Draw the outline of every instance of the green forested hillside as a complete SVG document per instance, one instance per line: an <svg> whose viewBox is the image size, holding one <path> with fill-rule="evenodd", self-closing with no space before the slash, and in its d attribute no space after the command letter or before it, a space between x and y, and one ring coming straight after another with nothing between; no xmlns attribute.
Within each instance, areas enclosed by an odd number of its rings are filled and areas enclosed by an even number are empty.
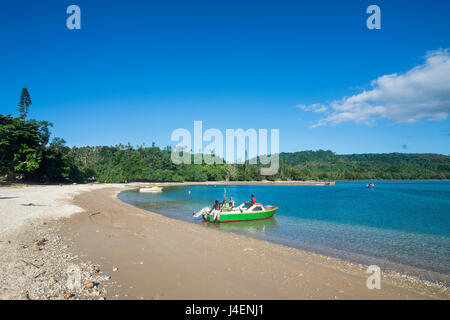
<svg viewBox="0 0 450 320"><path fill-rule="evenodd" d="M337 155L330 151L304 151L306 152L282 153L280 157L283 169L300 175L300 179L306 172L314 178L339 180L368 179L448 179L450 176L450 156L435 154L411 154L401 153Z"/></svg>
<svg viewBox="0 0 450 320"><path fill-rule="evenodd" d="M86 182L93 178L101 182L161 181L207 181L234 180L246 181L267 179L272 180L320 180L361 179L450 179L450 157L436 154L402 154L398 153L380 154L337 155L330 151L308 151L280 154L280 168L278 174L271 176L261 176L259 165L240 164L208 165L174 165L170 157L170 148L161 149L157 147L133 147L129 145L82 147L66 147L64 140L56 138L50 142L49 123L15 118L0 115L0 174L10 179L19 179L27 181Z"/></svg>
<svg viewBox="0 0 450 320"><path fill-rule="evenodd" d="M20 117L0 115L0 178L10 180L49 182L83 182L95 180L102 182L161 181L211 181L230 180L234 181L269 180L306 180L401 179L450 179L450 156L435 154L405 154L401 153L338 155L330 151L306 151L280 154L280 168L277 174L272 176L260 176L260 165L241 164L205 165L176 165L172 163L170 147L163 148L125 145L84 147L67 147L64 140L59 138L50 139L50 131L51 123L44 121L26 120L31 100L28 93L24 88L19 105Z"/></svg>

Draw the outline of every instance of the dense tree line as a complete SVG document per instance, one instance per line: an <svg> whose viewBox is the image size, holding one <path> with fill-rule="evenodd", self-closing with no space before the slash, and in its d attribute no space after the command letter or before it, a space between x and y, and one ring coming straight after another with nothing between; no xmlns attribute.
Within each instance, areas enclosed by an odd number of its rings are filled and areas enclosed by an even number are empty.
<svg viewBox="0 0 450 320"><path fill-rule="evenodd" d="M280 154L280 168L277 174L272 176L260 176L260 165L251 165L247 162L242 164L208 165L204 163L200 165L175 165L171 160L171 147L161 149L153 144L152 147L124 145L108 146L66 147L64 139L56 138L50 141L50 131L51 123L45 121L27 120L27 115L31 100L27 90L23 89L18 107L19 117L0 115L0 176L10 180L20 180L42 182L85 182L93 180L101 182L111 182L152 181L158 182L175 181L259 181L264 179L273 180L361 180L384 179L450 179L450 156L435 154L405 154L401 153L338 155L330 151L306 151Z"/></svg>
<svg viewBox="0 0 450 320"><path fill-rule="evenodd" d="M450 179L450 156L435 154L410 154L402 153L368 154L337 155L330 151L319 150L280 154L280 160L282 164L281 172L281 176L285 176L290 177L295 180L301 180L306 178L317 179L344 180L397 179Z"/></svg>

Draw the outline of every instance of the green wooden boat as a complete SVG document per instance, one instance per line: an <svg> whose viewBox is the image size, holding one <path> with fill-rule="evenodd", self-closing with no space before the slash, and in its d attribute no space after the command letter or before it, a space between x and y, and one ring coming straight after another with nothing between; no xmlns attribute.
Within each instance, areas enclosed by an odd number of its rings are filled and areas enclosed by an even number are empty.
<svg viewBox="0 0 450 320"><path fill-rule="evenodd" d="M243 207L245 204L233 209L229 210L225 210L221 212L216 211L209 214L203 214L203 219L208 222L217 222L221 223L226 222L233 222L248 221L268 219L274 216L277 210L278 210L278 206L264 206L258 202L257 204L253 205L248 208Z"/></svg>

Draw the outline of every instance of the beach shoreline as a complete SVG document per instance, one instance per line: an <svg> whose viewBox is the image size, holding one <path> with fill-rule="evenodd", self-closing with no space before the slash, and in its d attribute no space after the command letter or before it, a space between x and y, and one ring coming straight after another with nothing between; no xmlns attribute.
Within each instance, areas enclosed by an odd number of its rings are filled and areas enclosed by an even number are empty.
<svg viewBox="0 0 450 320"><path fill-rule="evenodd" d="M440 285L393 273L383 274L383 290L370 290L366 288L367 266L360 265L314 253L208 228L198 225L165 217L161 215L137 208L118 199L117 194L122 190L110 190L81 195L74 202L89 212L95 213L95 223L81 214L71 218L75 223L67 224L71 232L80 232L82 227L80 249L89 256L101 256L107 269L118 268L119 272L112 274L125 289L112 290L110 298L124 298L143 297L147 299L348 299L406 299L449 298L447 288ZM111 242L100 248L91 248L90 242L100 243ZM107 199L108 205L100 206L97 200L102 197ZM208 277L203 270L211 270L213 274ZM227 243L226 249L222 247L221 243ZM140 248L131 251L126 248ZM266 290L256 289L263 286ZM205 242L202 239L214 239ZM193 256L186 255L189 251ZM91 231L87 228L91 224ZM117 258L117 252L121 253Z"/></svg>
<svg viewBox="0 0 450 320"><path fill-rule="evenodd" d="M58 284L68 280L62 269L72 261L78 262L85 273L84 281L98 276L96 291L84 289L74 293L73 299L321 299L450 299L448 288L438 284L392 273L382 273L382 290L369 290L366 285L368 267L310 252L284 246L165 217L161 215L137 208L118 199L116 194L128 188L124 185L106 186L96 185L75 193L69 192L72 196L61 201L66 205L72 205L82 210L63 217L45 216L46 225L42 223L42 217L29 220L13 234L7 235L12 243L8 244L2 237L0 244L5 275L10 281L14 280L14 274L10 273L23 251L18 245L25 236L31 238L36 231L56 239L54 248L42 247L49 252L48 274L58 274ZM39 278L45 283L51 280L44 274L34 280L36 270L31 266L21 265L29 279L25 284L34 289ZM62 286L52 294L32 292L31 298L47 298L62 299L68 290ZM27 299L23 290L2 290L1 299ZM52 266L51 253L60 258L58 263ZM46 251L34 252L29 251L31 256L38 256ZM92 273L96 266L101 270L98 274ZM10 265L4 262L9 259Z"/></svg>
<svg viewBox="0 0 450 320"><path fill-rule="evenodd" d="M318 185L325 186L331 186L335 185L335 181L273 181L266 180L262 181L213 181L191 182L134 182L126 184L130 186L137 187L162 186L160 187L179 186L212 185L258 185L291 186L314 186Z"/></svg>

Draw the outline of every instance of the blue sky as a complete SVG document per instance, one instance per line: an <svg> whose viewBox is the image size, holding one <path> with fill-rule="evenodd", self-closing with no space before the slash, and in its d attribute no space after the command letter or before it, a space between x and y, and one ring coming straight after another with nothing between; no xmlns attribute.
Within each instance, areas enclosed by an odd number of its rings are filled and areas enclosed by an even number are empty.
<svg viewBox="0 0 450 320"><path fill-rule="evenodd" d="M329 149L339 153L389 152L431 152L449 154L450 121L446 115L450 110L447 69L450 44L450 1L444 1L182 1L16 0L0 2L0 114L15 114L21 87L28 87L33 102L29 117L54 122L53 135L64 138L70 146L155 143L160 146L171 144L170 135L175 128L193 129L193 120L202 120L204 128L244 128L280 128L280 151ZM381 9L381 30L369 30L366 26L366 7L376 3ZM81 7L81 30L68 30L66 9L71 3ZM381 76L396 75L376 82ZM347 98L356 96L357 103Z"/></svg>

